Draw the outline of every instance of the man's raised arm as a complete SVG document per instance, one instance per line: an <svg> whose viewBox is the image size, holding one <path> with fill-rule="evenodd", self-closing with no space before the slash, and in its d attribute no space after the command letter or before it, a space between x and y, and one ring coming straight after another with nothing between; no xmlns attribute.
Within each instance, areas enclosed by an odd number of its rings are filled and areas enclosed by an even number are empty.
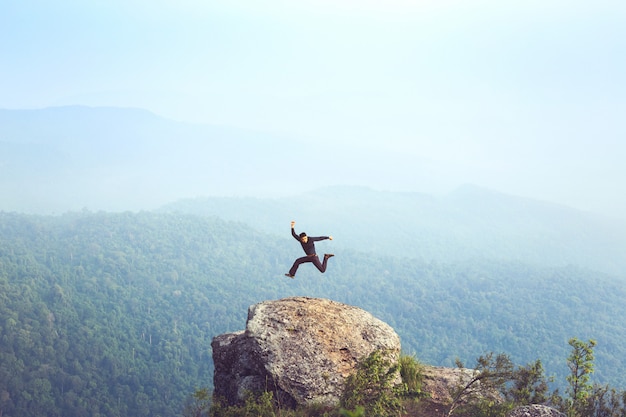
<svg viewBox="0 0 626 417"><path fill-rule="evenodd" d="M299 241L300 239L297 234L296 234L294 229L295 223L295 221L291 221L291 233L294 238Z"/></svg>

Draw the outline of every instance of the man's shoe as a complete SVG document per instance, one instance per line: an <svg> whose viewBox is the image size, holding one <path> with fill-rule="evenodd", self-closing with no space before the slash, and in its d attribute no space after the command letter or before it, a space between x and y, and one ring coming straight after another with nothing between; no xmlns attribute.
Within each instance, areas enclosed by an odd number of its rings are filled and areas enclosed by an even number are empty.
<svg viewBox="0 0 626 417"><path fill-rule="evenodd" d="M295 276L288 273L286 273L285 276L286 276L293 279L295 278Z"/></svg>

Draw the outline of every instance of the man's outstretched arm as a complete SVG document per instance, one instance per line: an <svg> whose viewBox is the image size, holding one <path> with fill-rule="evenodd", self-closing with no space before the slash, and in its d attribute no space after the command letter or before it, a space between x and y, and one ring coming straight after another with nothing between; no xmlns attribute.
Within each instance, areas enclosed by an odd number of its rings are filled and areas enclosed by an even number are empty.
<svg viewBox="0 0 626 417"><path fill-rule="evenodd" d="M300 241L300 239L296 233L294 229L295 223L295 221L291 221L291 233L294 238L299 241Z"/></svg>
<svg viewBox="0 0 626 417"><path fill-rule="evenodd" d="M309 236L309 240L315 241L326 240L326 239L333 240L333 237L331 236L325 236L313 237Z"/></svg>

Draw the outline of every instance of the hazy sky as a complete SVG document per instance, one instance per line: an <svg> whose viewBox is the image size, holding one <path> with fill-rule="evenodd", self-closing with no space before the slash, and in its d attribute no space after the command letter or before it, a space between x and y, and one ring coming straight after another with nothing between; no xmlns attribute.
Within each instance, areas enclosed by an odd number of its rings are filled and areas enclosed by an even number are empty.
<svg viewBox="0 0 626 417"><path fill-rule="evenodd" d="M483 0L414 0L241 0L4 0L0 6L0 108L34 108L72 104L142 107L172 119L273 131L333 150L332 144L395 150L431 173L402 188L408 191L431 191L469 182L505 192L533 197L626 217L626 42L626 3L622 0Z"/></svg>

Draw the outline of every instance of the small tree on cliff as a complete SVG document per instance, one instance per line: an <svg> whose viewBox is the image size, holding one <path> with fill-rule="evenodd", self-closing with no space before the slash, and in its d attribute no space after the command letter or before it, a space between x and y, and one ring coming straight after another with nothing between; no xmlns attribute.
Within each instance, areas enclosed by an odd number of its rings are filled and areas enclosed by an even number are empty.
<svg viewBox="0 0 626 417"><path fill-rule="evenodd" d="M504 354L495 355L491 352L478 358L476 366L474 370L466 370L461 361L457 360L457 367L462 370L467 371L464 375L460 376L458 385L452 394L453 397L446 416L450 416L461 407L468 404L472 406L483 405L493 410L497 407L497 399L489 396L495 396L502 392L507 381L512 379L514 372L513 364L508 356Z"/></svg>
<svg viewBox="0 0 626 417"><path fill-rule="evenodd" d="M402 401L395 383L399 375L399 365L390 362L381 351L374 351L358 365L356 372L347 378L344 393L341 399L341 406L348 410L356 409L360 406L365 407L366 416L386 416L398 413L402 408Z"/></svg>
<svg viewBox="0 0 626 417"><path fill-rule="evenodd" d="M518 367L513 376L510 386L505 393L506 400L517 406L535 404L543 404L549 402L555 394L548 395L549 387L548 382L552 382L552 378L545 378L544 369L541 360L537 359L534 363L529 364L524 367Z"/></svg>
<svg viewBox="0 0 626 417"><path fill-rule="evenodd" d="M569 385L567 392L570 396L566 401L567 411L568 417L574 417L581 416L582 412L593 392L593 386L590 382L590 376L594 371L594 358L593 349L596 344L595 340L590 340L586 343L581 341L576 338L571 338L568 342L572 349L570 356L566 360L571 373L566 378Z"/></svg>
<svg viewBox="0 0 626 417"><path fill-rule="evenodd" d="M211 395L208 388L200 388L193 393L189 399L188 397L187 403L184 408L183 413L183 417L204 417L208 416L209 409L211 404Z"/></svg>

